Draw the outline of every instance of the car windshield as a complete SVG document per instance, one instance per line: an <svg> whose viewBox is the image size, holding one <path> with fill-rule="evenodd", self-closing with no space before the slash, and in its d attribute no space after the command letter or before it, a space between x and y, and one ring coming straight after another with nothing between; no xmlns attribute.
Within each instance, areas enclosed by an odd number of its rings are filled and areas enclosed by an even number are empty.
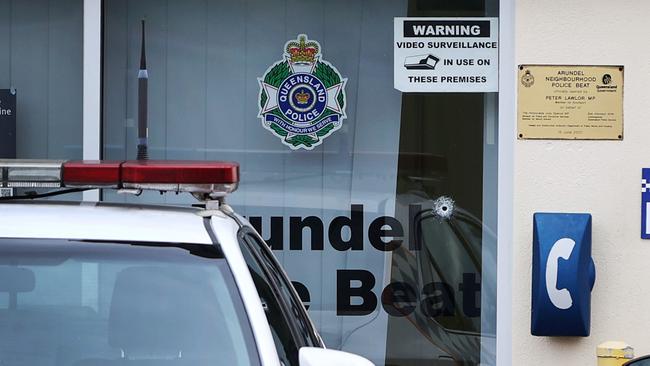
<svg viewBox="0 0 650 366"><path fill-rule="evenodd" d="M197 244L91 242L79 240L0 239L0 366L71 365L260 365L251 329L229 268L219 249L213 246Z"/></svg>

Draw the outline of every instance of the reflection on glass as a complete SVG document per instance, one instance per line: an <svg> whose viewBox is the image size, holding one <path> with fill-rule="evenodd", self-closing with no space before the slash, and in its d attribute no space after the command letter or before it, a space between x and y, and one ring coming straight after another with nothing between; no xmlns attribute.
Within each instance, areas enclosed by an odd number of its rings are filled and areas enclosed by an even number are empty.
<svg viewBox="0 0 650 366"><path fill-rule="evenodd" d="M481 250L480 245L481 239L480 222L458 208L451 219L441 219L432 210L421 214L421 220L416 222L416 234L421 241L421 249L419 257L419 264L421 271L422 283L427 284L432 283L437 284L437 291L443 294L443 301L434 305L443 307L445 311L439 311L429 316L447 330L454 330L472 332L480 336L480 298ZM467 232L475 236L466 236ZM448 298L444 297L445 292Z"/></svg>
<svg viewBox="0 0 650 366"><path fill-rule="evenodd" d="M15 143L15 157L35 159L80 159L82 155L82 114L83 90L82 86L83 68L83 0L41 0L19 1L0 0L0 89L15 91L16 107L12 113L15 117L15 134L11 136L0 134L0 144Z"/></svg>
<svg viewBox="0 0 650 366"><path fill-rule="evenodd" d="M302 2L282 0L145 2L136 0L104 1L104 157L123 160L136 156L136 93L140 19L147 17L147 64L149 72L150 152L151 158L236 160L241 163L242 185L228 200L239 213L246 216L268 242L293 281L300 282L308 292L310 314L328 346L361 353L379 365L398 366L490 363L495 348L484 342L493 333L495 301L491 294L495 286L494 235L484 231L494 231L496 203L491 201L496 183L496 140L483 138L494 134L497 97L478 93L403 94L393 88L393 24L395 16L466 17L497 16L497 0L430 1L426 0L326 0ZM323 58L335 65L346 81L346 119L340 129L311 151L292 151L261 125L259 115L260 91L259 79L281 55L284 44L302 33L323 46ZM340 271L361 271L374 285L370 294L378 300L368 315L337 314L341 289L337 281ZM405 233L401 247L384 253L370 244L369 225L382 215L398 220ZM454 199L456 210L447 223L421 218L421 250L413 250L415 214L431 209L433 202L443 195ZM136 198L105 194L106 201L188 202L181 196L151 194ZM353 236L358 250L341 250L336 244ZM354 230L339 223L362 216ZM395 281L408 284L382 290ZM354 296L352 305L359 305L363 299ZM389 299L400 302L391 308Z"/></svg>
<svg viewBox="0 0 650 366"><path fill-rule="evenodd" d="M643 357L635 360L629 361L630 362L624 364L624 366L650 366L650 356L645 356Z"/></svg>

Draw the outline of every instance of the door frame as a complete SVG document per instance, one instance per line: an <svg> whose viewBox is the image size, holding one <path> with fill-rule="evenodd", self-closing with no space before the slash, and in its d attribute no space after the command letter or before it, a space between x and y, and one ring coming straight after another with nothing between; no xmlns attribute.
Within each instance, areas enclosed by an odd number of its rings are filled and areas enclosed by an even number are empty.
<svg viewBox="0 0 650 366"><path fill-rule="evenodd" d="M512 310L513 224L514 168L514 154L516 106L515 49L515 0L500 0L499 17L500 42L499 55L499 87L498 118L499 122L498 139L498 157L497 242L497 333L496 365L512 366Z"/></svg>

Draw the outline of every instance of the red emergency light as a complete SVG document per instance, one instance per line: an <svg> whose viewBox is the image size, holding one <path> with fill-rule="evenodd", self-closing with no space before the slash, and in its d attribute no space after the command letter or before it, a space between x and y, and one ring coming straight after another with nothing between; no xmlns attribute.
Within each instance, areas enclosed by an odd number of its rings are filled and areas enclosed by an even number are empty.
<svg viewBox="0 0 650 366"><path fill-rule="evenodd" d="M121 182L120 177L120 167L123 162L117 161L92 161L86 160L84 161L68 161L63 163L62 168L62 182L67 187L101 186L107 188L118 188Z"/></svg>
<svg viewBox="0 0 650 366"><path fill-rule="evenodd" d="M147 160L145 161L129 161L122 163L121 167L122 181L126 183L141 184L146 184L154 182L159 183L196 184L206 184L210 183L225 184L231 184L238 183L239 179L238 164L230 162L192 161L159 161Z"/></svg>
<svg viewBox="0 0 650 366"><path fill-rule="evenodd" d="M127 161L121 164L121 181L123 188L136 189L144 189L164 191L187 192L194 194L208 194L213 195L226 194L235 190L239 181L239 164L231 162L199 161L171 161L137 160L135 161Z"/></svg>
<svg viewBox="0 0 650 366"><path fill-rule="evenodd" d="M204 161L163 161L159 160L109 161L64 161L0 160L0 186L9 187L42 187L103 188L168 191L175 192L189 192L196 196L205 198L222 196L235 190L239 181L239 165L234 162Z"/></svg>

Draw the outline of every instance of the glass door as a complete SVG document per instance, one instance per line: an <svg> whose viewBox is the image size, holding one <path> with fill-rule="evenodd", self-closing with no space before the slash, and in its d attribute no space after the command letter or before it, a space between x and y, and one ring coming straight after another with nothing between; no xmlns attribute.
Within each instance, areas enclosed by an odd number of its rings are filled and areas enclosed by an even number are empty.
<svg viewBox="0 0 650 366"><path fill-rule="evenodd" d="M395 22L406 17L434 19L498 17L498 0L309 0L104 0L103 65L103 154L105 159L136 159L139 141L138 98L142 19L146 20L146 63L148 82L148 149L151 159L234 160L240 162L242 181L237 192L228 197L229 203L260 232L298 289L328 347L363 354L378 365L494 365L495 344L496 264L497 113L498 93L457 90L453 92L402 92L394 87L394 72L405 67L404 61L395 62ZM192 197L154 194L132 197L105 192L106 201L190 204ZM409 67L432 67L429 60Z"/></svg>

